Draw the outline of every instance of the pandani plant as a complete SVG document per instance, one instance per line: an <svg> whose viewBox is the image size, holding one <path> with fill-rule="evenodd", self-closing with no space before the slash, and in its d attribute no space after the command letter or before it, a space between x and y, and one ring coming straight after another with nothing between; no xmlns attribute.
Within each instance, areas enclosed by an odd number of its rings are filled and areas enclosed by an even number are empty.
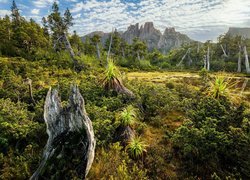
<svg viewBox="0 0 250 180"><path fill-rule="evenodd" d="M233 78L228 78L224 76L216 76L216 77L212 79L209 83L209 86L206 92L207 92L207 95L212 97L216 99L219 99L224 97L228 98L234 102L238 102L239 98L240 90L236 87L239 82L237 80L233 80Z"/></svg>
<svg viewBox="0 0 250 180"><path fill-rule="evenodd" d="M147 152L146 150L147 146L147 144L143 141L142 141L140 137L135 136L135 137L132 138L129 142L126 148L126 149L128 153L131 157L131 158L136 159L137 159L143 156L143 154Z"/></svg>
<svg viewBox="0 0 250 180"><path fill-rule="evenodd" d="M108 62L106 69L104 73L103 86L107 91L112 90L118 93L124 94L130 96L128 97L133 97L134 95L133 93L124 86L122 82L119 78L120 78L121 74L119 70L112 59L109 59Z"/></svg>
<svg viewBox="0 0 250 180"><path fill-rule="evenodd" d="M120 113L118 117L120 124L120 125L125 126L131 126L136 122L137 116L136 110L132 105L128 105L130 106L125 107Z"/></svg>

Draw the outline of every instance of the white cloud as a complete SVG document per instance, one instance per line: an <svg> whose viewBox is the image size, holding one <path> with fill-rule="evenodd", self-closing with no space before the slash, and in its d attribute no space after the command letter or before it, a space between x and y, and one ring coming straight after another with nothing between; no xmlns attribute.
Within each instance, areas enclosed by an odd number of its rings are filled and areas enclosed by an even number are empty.
<svg viewBox="0 0 250 180"><path fill-rule="evenodd" d="M0 0L0 3L7 3L9 1L7 0Z"/></svg>
<svg viewBox="0 0 250 180"><path fill-rule="evenodd" d="M38 15L40 13L40 9L32 9L31 13L35 15Z"/></svg>
<svg viewBox="0 0 250 180"><path fill-rule="evenodd" d="M183 0L179 1L175 0L149 0L141 1L137 4L132 2L127 3L121 0L100 1L94 0L87 0L89 1L76 3L70 11L74 13L80 13L83 15L75 21L75 25L73 28L80 32L82 35L96 30L111 31L112 27L116 27L119 30L125 30L129 24L138 23L144 23L148 21L153 21L156 27L160 29L163 33L166 27L175 27L179 31L187 34L196 39L202 40L209 39L215 39L218 35L223 33L231 26L250 26L250 15L249 11L250 7L250 0L237 0L237 4L234 0Z"/></svg>
<svg viewBox="0 0 250 180"><path fill-rule="evenodd" d="M44 8L52 5L55 1L55 0L36 0L34 2L33 0L33 4L37 7L40 8ZM59 2L60 1L56 0L56 2L59 3Z"/></svg>
<svg viewBox="0 0 250 180"><path fill-rule="evenodd" d="M68 2L78 2L78 0L65 0Z"/></svg>
<svg viewBox="0 0 250 180"><path fill-rule="evenodd" d="M6 15L10 15L11 13L11 11L7 10L0 9L0 17L4 17Z"/></svg>

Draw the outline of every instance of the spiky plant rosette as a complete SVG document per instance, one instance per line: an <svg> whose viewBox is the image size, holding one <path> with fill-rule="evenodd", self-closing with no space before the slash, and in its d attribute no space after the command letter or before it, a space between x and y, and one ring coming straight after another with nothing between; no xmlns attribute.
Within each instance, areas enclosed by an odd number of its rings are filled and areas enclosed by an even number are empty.
<svg viewBox="0 0 250 180"><path fill-rule="evenodd" d="M118 118L120 125L125 126L130 126L134 125L137 119L137 112L135 108L131 105L130 105L126 107L119 113Z"/></svg>
<svg viewBox="0 0 250 180"><path fill-rule="evenodd" d="M115 64L113 60L110 59L108 62L106 69L104 73L103 84L103 88L104 86L105 90L113 90L118 93L125 94L129 96L134 96L132 92L126 88L123 84L119 79L119 78L121 75L120 71L119 70Z"/></svg>
<svg viewBox="0 0 250 180"><path fill-rule="evenodd" d="M237 104L239 102L240 96L240 90L241 89L237 88L237 84L239 83L235 78L223 76L224 75L219 75L215 77L209 82L209 86L206 91L205 91L207 95L216 99L219 99L224 97L227 98L232 101L232 102Z"/></svg>
<svg viewBox="0 0 250 180"><path fill-rule="evenodd" d="M129 142L126 148L127 151L131 157L131 158L136 159L137 159L143 156L143 153L147 152L146 149L148 145L143 141L142 141L140 137L135 136L135 137L132 138Z"/></svg>
<svg viewBox="0 0 250 180"><path fill-rule="evenodd" d="M104 71L105 76L103 82L103 86L104 84L105 89L110 90L108 89L112 89L116 86L117 85L115 84L120 82L118 78L119 78L121 74L119 70L114 63L114 61L110 59L108 62L105 72Z"/></svg>

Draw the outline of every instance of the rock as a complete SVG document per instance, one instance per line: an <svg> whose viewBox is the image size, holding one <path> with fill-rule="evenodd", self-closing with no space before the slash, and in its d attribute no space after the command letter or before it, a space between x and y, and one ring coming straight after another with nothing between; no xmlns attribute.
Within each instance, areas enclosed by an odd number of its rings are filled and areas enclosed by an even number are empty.
<svg viewBox="0 0 250 180"><path fill-rule="evenodd" d="M139 37L140 34L139 23L138 23L134 25L130 25L127 30L128 31L126 31L122 34L122 38L129 44L132 44L133 43L133 39L137 37Z"/></svg>
<svg viewBox="0 0 250 180"><path fill-rule="evenodd" d="M228 35L235 36L241 36L247 39L250 39L250 28L242 28L230 27L227 33Z"/></svg>
<svg viewBox="0 0 250 180"><path fill-rule="evenodd" d="M38 179L42 178L49 179L71 179L74 177L84 179L88 173L92 164L94 157L95 146L96 142L95 142L93 129L91 121L87 115L85 109L84 100L79 91L78 86L71 86L71 94L69 98L68 104L66 107L62 107L60 98L59 98L57 90L49 90L45 101L44 112L44 116L45 122L47 126L47 133L49 137L43 153L43 157L39 166L35 173L34 173L30 179Z"/></svg>
<svg viewBox="0 0 250 180"><path fill-rule="evenodd" d="M162 33L158 30L154 28L153 22L147 22L144 24L144 28L143 26L141 26L139 38L140 39L146 42L147 46L149 50L152 50L157 47L159 41L162 35Z"/></svg>
<svg viewBox="0 0 250 180"><path fill-rule="evenodd" d="M181 47L182 44L189 43L193 41L188 37L188 36L175 31L175 29L173 28L166 28L164 33L161 37L158 43L158 48L161 52L165 54L171 50L172 49Z"/></svg>
<svg viewBox="0 0 250 180"><path fill-rule="evenodd" d="M166 29L163 35L159 30L155 29L153 22L147 22L139 28L139 23L138 23L134 25L130 25L125 32L120 32L118 33L122 35L121 36L128 44L132 44L134 38L138 38L146 43L149 51L153 50L154 48L159 50L164 54L168 53L171 49L180 47L183 43L188 43L193 41L187 35L176 32L174 28L166 28ZM81 39L85 40L87 36L88 37L92 37L95 33L99 34L102 38L101 39L103 46L109 37L110 33L105 33L98 31L86 35Z"/></svg>
<svg viewBox="0 0 250 180"><path fill-rule="evenodd" d="M134 131L130 126L120 126L116 129L115 134L115 138L113 139L117 142L118 140L121 144L121 145L125 147L131 139L135 136L135 132Z"/></svg>

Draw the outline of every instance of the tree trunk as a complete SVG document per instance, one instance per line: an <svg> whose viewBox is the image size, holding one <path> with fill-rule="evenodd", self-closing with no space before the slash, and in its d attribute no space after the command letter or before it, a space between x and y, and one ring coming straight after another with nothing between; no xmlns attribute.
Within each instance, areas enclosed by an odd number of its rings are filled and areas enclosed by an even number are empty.
<svg viewBox="0 0 250 180"><path fill-rule="evenodd" d="M100 57L101 59L100 51L98 43L96 43L97 57L100 61Z"/></svg>
<svg viewBox="0 0 250 180"><path fill-rule="evenodd" d="M188 54L190 50L190 47L186 52L184 56L183 56L181 60L177 65L178 68L182 63Z"/></svg>
<svg viewBox="0 0 250 180"><path fill-rule="evenodd" d="M207 69L207 58L205 54L203 60L204 58L204 69Z"/></svg>
<svg viewBox="0 0 250 180"><path fill-rule="evenodd" d="M75 54L72 48L67 36L65 32L63 35L64 41L66 48L69 52L72 59L75 59Z"/></svg>
<svg viewBox="0 0 250 180"><path fill-rule="evenodd" d="M197 51L197 55L200 51L200 45L198 41Z"/></svg>
<svg viewBox="0 0 250 180"><path fill-rule="evenodd" d="M108 61L110 54L112 43L113 36L112 38L113 34L113 30L112 29L111 38L110 36L110 41L109 48L107 56L107 63L108 65Z"/></svg>
<svg viewBox="0 0 250 180"><path fill-rule="evenodd" d="M193 62L192 58L190 56L190 54L188 55L189 63L188 62L189 66L191 66Z"/></svg>
<svg viewBox="0 0 250 180"><path fill-rule="evenodd" d="M241 46L239 46L239 51L238 64L238 68L237 72L239 72L240 74L241 70L241 62L242 64L241 59Z"/></svg>
<svg viewBox="0 0 250 180"><path fill-rule="evenodd" d="M207 70L210 71L210 47L208 45L207 55L207 59L206 57L207 63Z"/></svg>
<svg viewBox="0 0 250 180"><path fill-rule="evenodd" d="M250 74L249 61L248 57L247 48L245 45L244 47L245 61L246 73L249 74Z"/></svg>
<svg viewBox="0 0 250 180"><path fill-rule="evenodd" d="M28 78L23 82L25 83L29 86L29 90L30 98L34 106L36 103L33 96L32 84L32 80Z"/></svg>
<svg viewBox="0 0 250 180"><path fill-rule="evenodd" d="M124 59L125 57L125 51L123 47L122 49L122 55Z"/></svg>
<svg viewBox="0 0 250 180"><path fill-rule="evenodd" d="M227 55L225 50L222 44L220 45L225 57L228 57L228 55Z"/></svg>
<svg viewBox="0 0 250 180"><path fill-rule="evenodd" d="M48 140L43 152L43 156L40 164L38 168L35 172L30 179L33 180L42 179L42 177L46 177L46 179L52 179L56 177L62 177L64 176L72 180L73 176L78 179L85 179L89 171L91 166L94 159L95 150L95 146L96 142L94 137L94 133L91 120L89 118L86 113L84 100L77 86L72 86L70 95L67 107L62 107L61 101L58 95L57 90L52 90L50 89L46 97L44 108L44 118L47 128ZM71 171L75 172L74 176L70 173L64 174Z"/></svg>
<svg viewBox="0 0 250 180"><path fill-rule="evenodd" d="M137 51L137 59L140 61L141 60L139 51Z"/></svg>

